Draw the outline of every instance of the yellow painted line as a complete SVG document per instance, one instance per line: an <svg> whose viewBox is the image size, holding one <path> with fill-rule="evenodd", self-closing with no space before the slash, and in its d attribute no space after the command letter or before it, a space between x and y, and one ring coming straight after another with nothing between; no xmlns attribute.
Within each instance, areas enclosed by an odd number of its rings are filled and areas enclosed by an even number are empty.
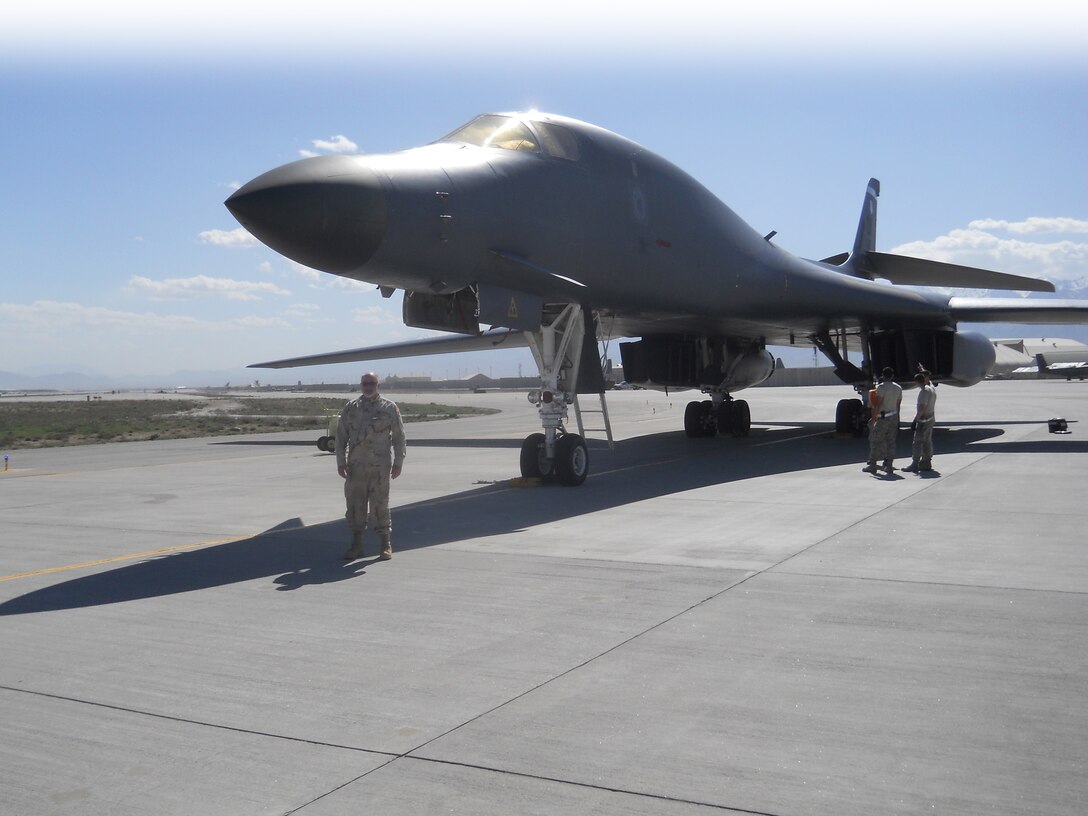
<svg viewBox="0 0 1088 816"><path fill-rule="evenodd" d="M139 559L176 552L235 542L254 537L250 535L246 535L209 541L178 545L140 552L73 564L64 566L12 574L0 577L1 582L86 568L106 564Z"/></svg>

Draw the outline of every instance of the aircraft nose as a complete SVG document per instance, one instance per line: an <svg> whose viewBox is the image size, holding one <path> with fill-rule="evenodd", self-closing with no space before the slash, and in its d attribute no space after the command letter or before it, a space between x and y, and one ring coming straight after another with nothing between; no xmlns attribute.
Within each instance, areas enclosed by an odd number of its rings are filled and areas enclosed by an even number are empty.
<svg viewBox="0 0 1088 816"><path fill-rule="evenodd" d="M264 173L243 186L226 200L225 206L248 231L271 248L302 265L340 275L358 269L371 258L384 238L386 225L386 201L377 175L357 156L324 156L300 160Z"/></svg>

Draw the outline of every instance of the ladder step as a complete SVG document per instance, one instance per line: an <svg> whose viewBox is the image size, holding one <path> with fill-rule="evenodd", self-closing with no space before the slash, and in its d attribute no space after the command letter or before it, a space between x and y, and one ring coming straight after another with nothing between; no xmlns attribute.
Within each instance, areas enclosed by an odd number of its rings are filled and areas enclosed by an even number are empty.
<svg viewBox="0 0 1088 816"><path fill-rule="evenodd" d="M597 409L581 408L577 395L575 395L574 404L576 417L580 433L585 436L589 433L604 433L610 449L614 447L614 440L612 434L604 393L601 392L597 394L601 408ZM583 423L582 414L601 414L603 418L604 424L604 428L586 428Z"/></svg>

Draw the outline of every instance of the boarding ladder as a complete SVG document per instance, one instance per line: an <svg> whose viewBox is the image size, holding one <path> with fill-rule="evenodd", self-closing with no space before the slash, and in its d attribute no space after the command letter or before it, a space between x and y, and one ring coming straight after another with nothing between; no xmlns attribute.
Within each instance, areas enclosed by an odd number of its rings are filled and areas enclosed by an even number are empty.
<svg viewBox="0 0 1088 816"><path fill-rule="evenodd" d="M574 394L573 402L579 434L586 440L588 433L605 433L610 450L614 449L614 441L606 402L605 393L602 391L597 394L600 408L582 408L577 394ZM603 421L603 428L585 428L582 414L600 414Z"/></svg>

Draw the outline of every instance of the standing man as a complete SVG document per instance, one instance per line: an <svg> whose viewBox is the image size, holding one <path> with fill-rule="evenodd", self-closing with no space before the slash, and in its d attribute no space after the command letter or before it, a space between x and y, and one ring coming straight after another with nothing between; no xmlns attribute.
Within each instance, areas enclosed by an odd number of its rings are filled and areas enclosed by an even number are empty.
<svg viewBox="0 0 1088 816"><path fill-rule="evenodd" d="M894 381L895 373L891 367L885 367L882 372L881 384L875 389L876 393L871 400L871 419L869 425L869 435L870 451L867 465L862 471L876 474L878 458L883 460L881 467L889 474L895 471L893 464L895 453L896 437L899 426L899 413L902 396L902 388Z"/></svg>
<svg viewBox="0 0 1088 816"><path fill-rule="evenodd" d="M935 409L936 393L930 379L929 372L921 370L914 378L919 387L916 412L912 425L914 432L912 447L912 463L903 470L908 472L932 471L931 461L933 453L932 434L935 423Z"/></svg>
<svg viewBox="0 0 1088 816"><path fill-rule="evenodd" d="M380 560L391 560L391 517L388 503L390 480L400 476L406 452L406 445L402 418L396 404L379 396L377 374L369 372L361 376L362 395L345 406L340 413L336 433L336 453L338 472L345 479L346 517L353 536L351 547L344 556L347 561L363 557L363 534L368 524L368 517L373 517L373 528L378 534L381 543Z"/></svg>

